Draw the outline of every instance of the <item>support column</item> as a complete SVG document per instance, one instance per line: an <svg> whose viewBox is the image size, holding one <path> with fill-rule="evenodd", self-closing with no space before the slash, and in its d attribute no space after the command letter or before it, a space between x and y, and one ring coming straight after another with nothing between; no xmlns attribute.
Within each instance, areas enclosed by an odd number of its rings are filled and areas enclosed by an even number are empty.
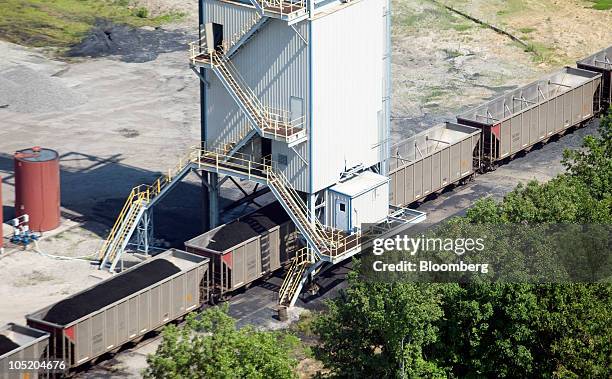
<svg viewBox="0 0 612 379"><path fill-rule="evenodd" d="M211 186L209 199L210 209L210 215L209 213L211 229L220 225L219 219L220 217L219 210L219 190L220 188L218 176L220 176L216 173L209 173L210 176L209 183Z"/></svg>
<svg viewBox="0 0 612 379"><path fill-rule="evenodd" d="M146 254L149 255L152 245L154 237L153 210L152 208L146 210L143 215L137 227L137 247L136 245L137 250Z"/></svg>
<svg viewBox="0 0 612 379"><path fill-rule="evenodd" d="M208 231L219 225L219 182L217 173L208 173L204 172L201 177L202 179L202 228L204 232Z"/></svg>
<svg viewBox="0 0 612 379"><path fill-rule="evenodd" d="M308 194L307 202L307 206L311 217L310 223L314 226L315 225L316 209L316 201L317 197L316 194Z"/></svg>

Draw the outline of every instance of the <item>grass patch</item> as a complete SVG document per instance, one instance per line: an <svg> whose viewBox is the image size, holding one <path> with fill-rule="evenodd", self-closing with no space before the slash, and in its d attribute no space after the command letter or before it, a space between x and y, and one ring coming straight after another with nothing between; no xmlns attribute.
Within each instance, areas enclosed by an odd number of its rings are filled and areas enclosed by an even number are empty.
<svg viewBox="0 0 612 379"><path fill-rule="evenodd" d="M474 26L474 24L466 23L461 23L459 24L453 24L451 25L452 29L453 29L460 32L469 30L470 29Z"/></svg>
<svg viewBox="0 0 612 379"><path fill-rule="evenodd" d="M423 29L432 30L454 30L460 32L469 30L477 25L458 15L451 12L445 8L437 6L431 8L419 9L414 9L409 2L394 1L393 5L395 10L392 14L393 20L393 26L396 31L403 33L407 32L422 31Z"/></svg>
<svg viewBox="0 0 612 379"><path fill-rule="evenodd" d="M306 337L310 337L314 336L313 324L317 316L314 312L306 311L300 315L300 319L295 323L291 326L291 330L297 334Z"/></svg>
<svg viewBox="0 0 612 379"><path fill-rule="evenodd" d="M612 9L612 0L590 0L595 4L591 7L598 10L608 10Z"/></svg>
<svg viewBox="0 0 612 379"><path fill-rule="evenodd" d="M499 16L508 16L527 10L526 3L525 5L525 0L508 0L503 2L504 8L498 11L497 14Z"/></svg>
<svg viewBox="0 0 612 379"><path fill-rule="evenodd" d="M7 41L27 46L67 48L79 42L87 33L99 18L107 19L113 22L125 24L135 27L150 26L158 26L162 24L180 19L183 15L178 13L168 14L156 17L149 17L149 11L145 8L133 6L130 0L4 0L0 2L0 36Z"/></svg>
<svg viewBox="0 0 612 379"><path fill-rule="evenodd" d="M521 33L528 34L533 32L537 30L536 29L531 27L523 27L518 29Z"/></svg>
<svg viewBox="0 0 612 379"><path fill-rule="evenodd" d="M447 92L441 87L435 86L429 88L429 92L422 98L422 100L425 104L432 105L429 103L435 102L441 99L445 96Z"/></svg>
<svg viewBox="0 0 612 379"><path fill-rule="evenodd" d="M537 63L553 63L554 61L555 52L553 48L547 46L541 43L535 42L530 42L524 49L524 51L533 55L533 61Z"/></svg>

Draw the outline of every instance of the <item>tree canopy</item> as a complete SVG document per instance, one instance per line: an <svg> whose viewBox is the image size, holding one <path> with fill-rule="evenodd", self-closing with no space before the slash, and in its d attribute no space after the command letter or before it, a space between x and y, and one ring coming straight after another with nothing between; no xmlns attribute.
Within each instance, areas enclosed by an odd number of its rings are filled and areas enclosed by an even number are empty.
<svg viewBox="0 0 612 379"><path fill-rule="evenodd" d="M263 379L274 378L283 379L296 377L295 370L298 361L291 355L298 341L296 337L278 332L256 330L248 326L238 329L233 318L227 315L227 307L213 307L198 315L190 314L183 326L170 325L163 329L162 342L155 353L147 357L148 367L143 374L145 378L156 379L212 379L259 378Z"/></svg>

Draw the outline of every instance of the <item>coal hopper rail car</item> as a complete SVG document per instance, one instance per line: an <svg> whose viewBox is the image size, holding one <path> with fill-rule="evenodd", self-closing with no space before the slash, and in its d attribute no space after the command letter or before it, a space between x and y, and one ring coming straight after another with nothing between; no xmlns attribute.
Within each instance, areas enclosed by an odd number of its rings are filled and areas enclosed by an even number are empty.
<svg viewBox="0 0 612 379"><path fill-rule="evenodd" d="M451 185L472 178L475 173L474 167L478 167L480 156L480 145L481 133L480 129L453 123L446 123L426 130L393 146L391 150L392 156L389 160L390 194L390 203L395 206L404 206L423 199L430 194L438 192Z"/></svg>
<svg viewBox="0 0 612 379"><path fill-rule="evenodd" d="M602 73L567 67L528 85L519 88L462 114L457 117L458 123L482 129L482 161L485 170L496 168L501 161L514 157L519 152L528 152L535 144L548 141L552 136L565 133L569 128L585 124L597 115L601 111Z"/></svg>
<svg viewBox="0 0 612 379"><path fill-rule="evenodd" d="M185 243L186 250L191 253L210 258L210 267L211 285L210 289L211 303L228 299L233 294L237 291L248 287L254 282L271 274L290 262L302 245L299 241L298 234L295 226L279 202L274 202L251 213L213 229L190 240Z"/></svg>
<svg viewBox="0 0 612 379"><path fill-rule="evenodd" d="M26 316L28 326L50 334L49 345L50 356L54 359L64 361L67 372L93 360L106 353L118 351L124 344L141 339L144 335L184 316L188 313L198 309L208 301L208 273L209 259L178 250L172 249L158 255L70 297Z"/></svg>
<svg viewBox="0 0 612 379"><path fill-rule="evenodd" d="M49 351L49 334L43 331L11 323L0 327L0 379L23 379L21 378L41 379L49 377L49 372L55 368L62 368L62 362L57 362L57 367L55 363L50 360ZM53 365L50 371L48 365Z"/></svg>
<svg viewBox="0 0 612 379"><path fill-rule="evenodd" d="M612 104L612 46L611 46L577 62L578 68L594 72L602 73L602 98L601 105L604 110L609 108Z"/></svg>

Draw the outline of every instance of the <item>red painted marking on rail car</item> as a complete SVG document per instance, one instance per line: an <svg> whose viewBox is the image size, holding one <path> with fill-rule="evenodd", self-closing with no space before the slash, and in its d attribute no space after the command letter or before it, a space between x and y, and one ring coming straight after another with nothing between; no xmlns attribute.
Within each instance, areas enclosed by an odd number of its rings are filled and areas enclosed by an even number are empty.
<svg viewBox="0 0 612 379"><path fill-rule="evenodd" d="M223 262L231 269L233 265L233 261L232 252L230 252L228 253L223 255L222 258Z"/></svg>
<svg viewBox="0 0 612 379"><path fill-rule="evenodd" d="M501 134L501 124L497 124L497 125L492 126L491 130L495 137L499 139Z"/></svg>
<svg viewBox="0 0 612 379"><path fill-rule="evenodd" d="M74 326L71 326L71 327L64 329L64 332L67 337L72 341L74 341Z"/></svg>

